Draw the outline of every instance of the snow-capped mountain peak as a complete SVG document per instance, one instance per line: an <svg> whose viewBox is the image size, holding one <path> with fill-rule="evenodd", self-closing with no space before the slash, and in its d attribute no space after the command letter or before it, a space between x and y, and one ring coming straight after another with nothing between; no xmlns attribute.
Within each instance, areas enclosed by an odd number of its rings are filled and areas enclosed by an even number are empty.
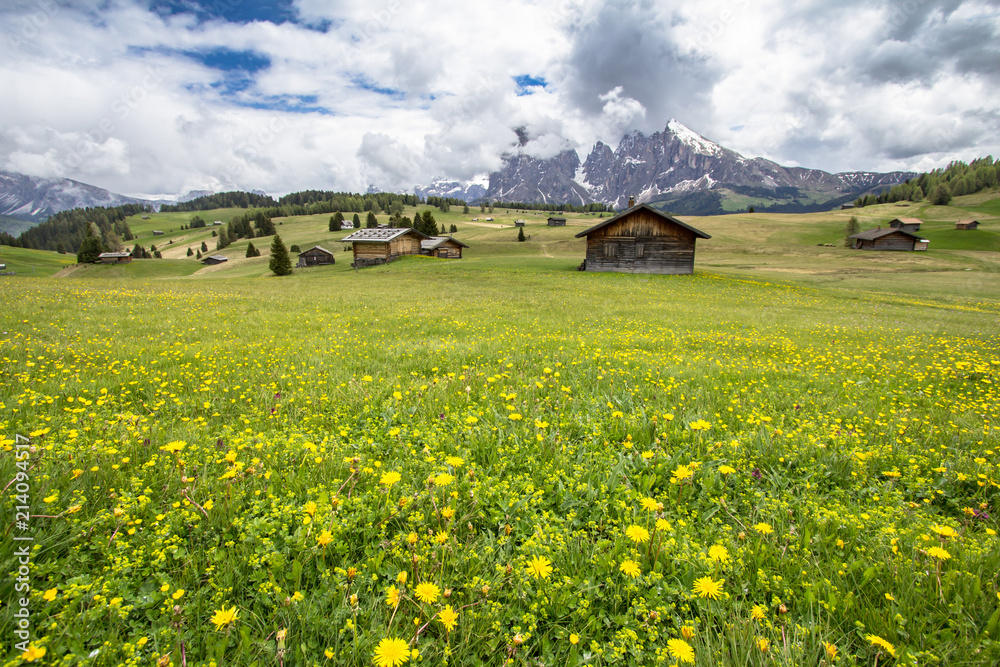
<svg viewBox="0 0 1000 667"><path fill-rule="evenodd" d="M679 139L683 143L697 153L702 155L711 156L718 156L722 154L724 150L721 146L712 142L697 134L675 119L671 118L667 124L666 129Z"/></svg>

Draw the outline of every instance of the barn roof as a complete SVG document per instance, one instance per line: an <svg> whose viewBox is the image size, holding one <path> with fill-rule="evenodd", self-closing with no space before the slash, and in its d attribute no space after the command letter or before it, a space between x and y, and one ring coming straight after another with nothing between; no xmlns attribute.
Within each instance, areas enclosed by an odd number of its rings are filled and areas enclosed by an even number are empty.
<svg viewBox="0 0 1000 667"><path fill-rule="evenodd" d="M332 252L320 246L317 245L299 254L303 254L317 250L321 252L329 255L333 255Z"/></svg>
<svg viewBox="0 0 1000 667"><path fill-rule="evenodd" d="M978 220L965 219L967 220L960 220L956 223L959 224L974 224L972 223L978 224Z"/></svg>
<svg viewBox="0 0 1000 667"><path fill-rule="evenodd" d="M922 225L923 221L919 219L915 218L897 218L891 222L900 222L909 225Z"/></svg>
<svg viewBox="0 0 1000 667"><path fill-rule="evenodd" d="M203 263L210 260L214 260L218 262L228 262L228 257L221 255L213 255L202 259Z"/></svg>
<svg viewBox="0 0 1000 667"><path fill-rule="evenodd" d="M433 250L439 247L447 241L451 241L460 246L465 248L469 247L465 244L452 237L436 236L421 241L421 248L425 250Z"/></svg>
<svg viewBox="0 0 1000 667"><path fill-rule="evenodd" d="M365 228L357 231L340 240L345 242L387 243L395 239L408 233L413 233L424 239L431 238L413 228Z"/></svg>
<svg viewBox="0 0 1000 667"><path fill-rule="evenodd" d="M111 252L101 253L98 258L125 258L131 256L131 251L126 251L122 252Z"/></svg>
<svg viewBox="0 0 1000 667"><path fill-rule="evenodd" d="M904 230L895 228L878 228L869 230L848 237L863 240L876 240L892 234L901 234L921 241L920 237Z"/></svg>
<svg viewBox="0 0 1000 667"><path fill-rule="evenodd" d="M644 210L692 232L699 238L707 239L711 238L711 236L689 225L646 204L640 204L575 235L578 238L586 236L619 220L631 214L640 210Z"/></svg>

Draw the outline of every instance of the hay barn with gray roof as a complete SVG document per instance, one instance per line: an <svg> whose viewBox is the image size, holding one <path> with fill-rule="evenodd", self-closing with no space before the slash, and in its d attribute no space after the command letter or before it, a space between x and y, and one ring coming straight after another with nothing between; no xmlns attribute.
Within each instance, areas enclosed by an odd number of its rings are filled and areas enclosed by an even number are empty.
<svg viewBox="0 0 1000 667"><path fill-rule="evenodd" d="M387 263L406 255L420 255L422 242L431 238L412 228L366 228L356 231L341 240L345 243L349 242L353 244L353 268L360 268Z"/></svg>

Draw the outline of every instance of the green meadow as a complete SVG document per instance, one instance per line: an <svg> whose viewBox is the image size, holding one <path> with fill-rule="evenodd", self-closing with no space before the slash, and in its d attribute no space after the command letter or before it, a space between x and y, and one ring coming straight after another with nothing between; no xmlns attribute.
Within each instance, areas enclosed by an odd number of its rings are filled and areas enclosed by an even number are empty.
<svg viewBox="0 0 1000 667"><path fill-rule="evenodd" d="M0 247L0 261L17 271L0 279L0 438L6 534L1 546L0 664L103 665L590 665L985 665L1000 662L1000 476L997 469L1000 421L1000 212L995 194L958 198L948 207L886 205L808 215L741 214L684 220L713 236L699 243L693 277L576 272L585 250L576 234L603 218L571 214L566 228L547 228L544 212L434 213L468 248L462 261L415 257L357 272L325 215L274 219L285 246L322 246L336 253L336 263L276 278L267 270L269 238L253 239L263 256L246 259L246 239L221 250L231 261L209 268L185 254L203 243L216 255L212 228L180 230L194 212L129 219L140 244L155 243L165 258L117 266L76 266L72 256ZM853 213L865 229L899 217L921 217L931 250L921 253L869 253L842 248L844 225ZM30 646L15 647L18 603L25 596L30 613ZM28 592L17 590L18 548L31 536ZM979 218L980 231L955 232L955 220ZM518 242L514 219L526 219L527 242ZM198 212L228 222L235 210Z"/></svg>

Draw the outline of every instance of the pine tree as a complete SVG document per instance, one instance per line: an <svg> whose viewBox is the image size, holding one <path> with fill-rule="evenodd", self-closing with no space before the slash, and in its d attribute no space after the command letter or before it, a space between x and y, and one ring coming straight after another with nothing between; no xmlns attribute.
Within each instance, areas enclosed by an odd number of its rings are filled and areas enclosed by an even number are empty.
<svg viewBox="0 0 1000 667"><path fill-rule="evenodd" d="M463 207L463 214L469 214L470 210L468 205L466 203Z"/></svg>
<svg viewBox="0 0 1000 667"><path fill-rule="evenodd" d="M188 246L186 256L190 257L191 256L194 254L191 248L189 247Z"/></svg>
<svg viewBox="0 0 1000 667"><path fill-rule="evenodd" d="M518 230L518 236L517 241L520 242L525 242L525 238L524 229L523 227L519 227Z"/></svg>
<svg viewBox="0 0 1000 667"><path fill-rule="evenodd" d="M279 276L285 276L292 274L292 266L288 251L278 234L275 234L271 247L270 252L269 270Z"/></svg>
<svg viewBox="0 0 1000 667"><path fill-rule="evenodd" d="M329 231L332 232L340 231L342 228L343 219L343 215L339 210L330 218L329 227Z"/></svg>
<svg viewBox="0 0 1000 667"><path fill-rule="evenodd" d="M854 247L854 240L850 238L851 236L860 233L860 227L857 217L851 215L851 217L845 226L844 235L844 247L849 248Z"/></svg>
<svg viewBox="0 0 1000 667"><path fill-rule="evenodd" d="M373 211L369 211L367 215L366 222L366 228L375 228L378 224L376 215Z"/></svg>
<svg viewBox="0 0 1000 667"><path fill-rule="evenodd" d="M354 229L360 229L361 225L360 216L356 213L355 213L352 219Z"/></svg>
<svg viewBox="0 0 1000 667"><path fill-rule="evenodd" d="M258 256L258 254L252 242L250 242L247 247L245 257L250 258Z"/></svg>
<svg viewBox="0 0 1000 667"><path fill-rule="evenodd" d="M952 200L952 195L947 185L939 183L933 186L931 189L928 197L932 204L940 206L947 205Z"/></svg>
<svg viewBox="0 0 1000 667"><path fill-rule="evenodd" d="M486 207L485 203L481 203L480 206L481 213L485 213L486 211Z"/></svg>
<svg viewBox="0 0 1000 667"><path fill-rule="evenodd" d="M77 262L81 264L98 262L99 255L105 251L104 245L100 238L95 235L90 223L87 223L86 230L86 236L80 246L77 256Z"/></svg>
<svg viewBox="0 0 1000 667"><path fill-rule="evenodd" d="M203 252L207 252L208 250L207 244L204 240L201 244L201 251Z"/></svg>
<svg viewBox="0 0 1000 667"><path fill-rule="evenodd" d="M202 254L200 250L196 252L196 258L197 260L201 260L202 258Z"/></svg>
<svg viewBox="0 0 1000 667"><path fill-rule="evenodd" d="M450 233L457 233L458 229L456 225L455 224L451 224L450 227Z"/></svg>
<svg viewBox="0 0 1000 667"><path fill-rule="evenodd" d="M230 245L230 241L226 229L222 228L219 233L216 249L221 250Z"/></svg>

